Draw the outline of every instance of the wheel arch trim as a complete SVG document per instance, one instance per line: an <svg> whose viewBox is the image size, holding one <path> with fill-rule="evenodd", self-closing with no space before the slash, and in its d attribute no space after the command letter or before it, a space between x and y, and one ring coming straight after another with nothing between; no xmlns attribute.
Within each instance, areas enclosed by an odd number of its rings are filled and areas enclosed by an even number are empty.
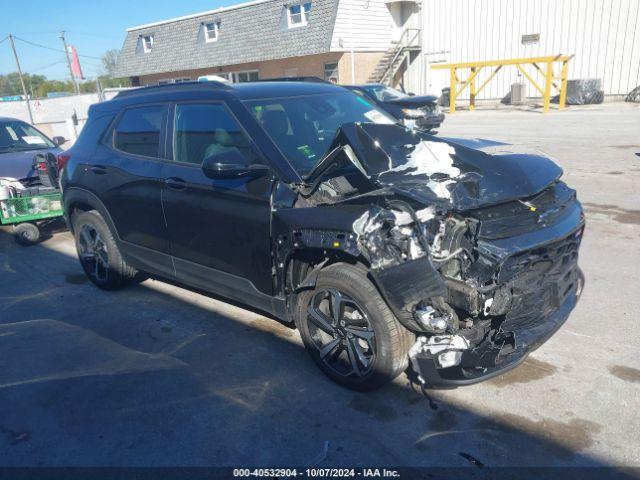
<svg viewBox="0 0 640 480"><path fill-rule="evenodd" d="M63 197L63 201L65 213L65 218L72 233L73 233L73 226L71 222L71 215L75 205L81 204L86 205L97 211L103 218L117 241L121 242L121 238L110 214L107 208L97 195L85 189L77 187L68 187L64 190Z"/></svg>

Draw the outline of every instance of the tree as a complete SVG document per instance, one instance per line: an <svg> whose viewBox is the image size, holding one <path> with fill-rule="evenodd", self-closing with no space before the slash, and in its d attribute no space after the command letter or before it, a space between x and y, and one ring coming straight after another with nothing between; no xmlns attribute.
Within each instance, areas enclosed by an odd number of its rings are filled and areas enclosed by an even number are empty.
<svg viewBox="0 0 640 480"><path fill-rule="evenodd" d="M116 69L116 65L117 59L119 52L117 49L111 49L106 51L102 57L102 62L103 76L113 77L115 73Z"/></svg>
<svg viewBox="0 0 640 480"><path fill-rule="evenodd" d="M99 76L99 78L102 88L111 88L130 87L130 81L126 78L115 78L117 58L119 54L119 50L115 49L111 49L106 51L102 57L102 68L103 74Z"/></svg>
<svg viewBox="0 0 640 480"><path fill-rule="evenodd" d="M18 72L14 72L6 75L0 75L0 96L5 96L22 95L22 90L20 82Z"/></svg>
<svg viewBox="0 0 640 480"><path fill-rule="evenodd" d="M64 85L52 85L51 81L47 80L45 76L39 75L31 75L27 73L23 75L23 76L27 93L33 97L45 96L48 91L54 91L56 87L63 88L63 91L67 91ZM13 72L6 75L0 75L0 96L5 96L22 95L23 93L18 73L17 72ZM59 84L63 84L65 82L56 82Z"/></svg>

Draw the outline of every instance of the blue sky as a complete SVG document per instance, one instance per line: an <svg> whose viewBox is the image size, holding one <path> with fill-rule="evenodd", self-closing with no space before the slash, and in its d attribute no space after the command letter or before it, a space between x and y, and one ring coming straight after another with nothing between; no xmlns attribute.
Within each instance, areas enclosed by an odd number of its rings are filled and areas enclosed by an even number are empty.
<svg viewBox="0 0 640 480"><path fill-rule="evenodd" d="M76 47L79 54L97 58L80 58L85 77L95 77L100 71L100 58L106 50L114 48L120 49L124 40L126 28L138 25L209 10L242 2L240 0L23 0L19 1L1 1L2 19L0 23L0 40L10 33L19 38L61 51L57 52L37 47L15 40L23 71L30 73L41 74L53 79L67 79L68 73L61 42L58 35L61 30L66 30L67 43ZM15 71L15 64L9 45L7 41L0 44L0 75Z"/></svg>

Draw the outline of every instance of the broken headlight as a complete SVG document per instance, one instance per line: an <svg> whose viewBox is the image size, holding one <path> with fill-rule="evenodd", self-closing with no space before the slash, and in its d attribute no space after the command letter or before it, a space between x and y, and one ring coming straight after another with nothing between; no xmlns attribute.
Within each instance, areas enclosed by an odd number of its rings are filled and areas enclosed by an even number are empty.
<svg viewBox="0 0 640 480"><path fill-rule="evenodd" d="M432 333L445 333L450 326L452 318L447 314L441 314L432 307L427 305L419 305L414 312L414 319L423 327L425 332Z"/></svg>
<svg viewBox="0 0 640 480"><path fill-rule="evenodd" d="M405 118L420 118L424 116L425 112L424 113L421 109L417 109L404 108L402 111Z"/></svg>

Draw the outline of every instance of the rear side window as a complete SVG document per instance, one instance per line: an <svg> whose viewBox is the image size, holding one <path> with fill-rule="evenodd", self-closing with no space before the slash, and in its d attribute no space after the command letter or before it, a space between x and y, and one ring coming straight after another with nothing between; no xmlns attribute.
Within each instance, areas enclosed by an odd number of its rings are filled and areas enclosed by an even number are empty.
<svg viewBox="0 0 640 480"><path fill-rule="evenodd" d="M250 141L243 131L238 123L222 104L184 104L176 106L174 136L174 157L175 161L200 165L205 159L230 150L235 150L245 157L248 164L260 163Z"/></svg>
<svg viewBox="0 0 640 480"><path fill-rule="evenodd" d="M119 121L114 132L114 147L119 150L131 154L149 157L160 157L160 143L162 126L166 116L166 106L155 105L126 109Z"/></svg>

